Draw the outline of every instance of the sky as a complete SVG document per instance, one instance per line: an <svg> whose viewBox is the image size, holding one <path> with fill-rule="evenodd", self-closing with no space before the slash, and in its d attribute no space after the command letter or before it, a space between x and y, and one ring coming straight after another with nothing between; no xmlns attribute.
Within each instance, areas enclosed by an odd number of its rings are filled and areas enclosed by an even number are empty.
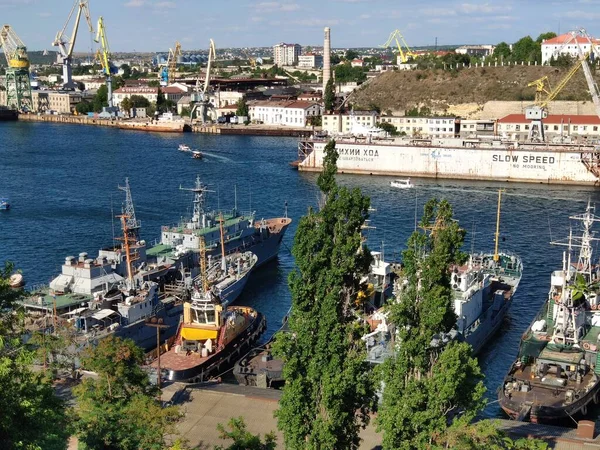
<svg viewBox="0 0 600 450"><path fill-rule="evenodd" d="M545 31L563 32L584 26L592 36L600 36L600 0L511 0L497 1L457 0L285 0L281 1L211 0L88 0L94 29L98 16L103 16L111 51L167 51L178 40L184 50L206 49L210 38L214 39L217 48L271 46L279 42L296 43L303 45L323 45L323 26L331 27L332 47L374 47L384 44L392 31L399 28L409 46L434 45L437 37L438 45L511 43L526 35L534 37ZM30 50L54 49L51 44L55 36L63 27L75 0L0 0L0 15L2 23L11 25ZM94 47L87 26L83 20L76 42L75 52L88 52ZM66 30L71 34L73 19Z"/></svg>

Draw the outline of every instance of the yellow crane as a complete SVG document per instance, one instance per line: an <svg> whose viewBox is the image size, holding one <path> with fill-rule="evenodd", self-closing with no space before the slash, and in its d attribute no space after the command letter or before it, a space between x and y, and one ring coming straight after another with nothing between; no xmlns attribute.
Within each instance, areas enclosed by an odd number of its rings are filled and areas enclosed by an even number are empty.
<svg viewBox="0 0 600 450"><path fill-rule="evenodd" d="M104 17L100 16L97 23L97 34L96 32L95 42L100 43L101 47L96 54L96 59L99 60L102 67L102 73L106 78L106 82L108 93L107 95L108 107L112 109L114 107L113 103L112 88L112 74L115 74L117 71L115 67L111 65L110 58L110 52L105 29L103 18Z"/></svg>
<svg viewBox="0 0 600 450"><path fill-rule="evenodd" d="M169 83L174 81L176 75L177 61L178 58L181 54L181 45L177 40L174 48L175 49L169 48L169 52L167 62L159 65L160 68L159 73L160 82L161 86L167 86Z"/></svg>
<svg viewBox="0 0 600 450"><path fill-rule="evenodd" d="M76 85L72 79L72 57L82 12L84 14L89 28L89 32L93 34L93 29L89 9L88 0L75 0L67 19L62 29L57 34L52 45L58 47L59 50L57 58L59 63L63 66L63 87L66 89L74 89ZM70 37L65 35L65 32L71 19L75 13L75 20L72 33Z"/></svg>
<svg viewBox="0 0 600 450"><path fill-rule="evenodd" d="M397 29L390 33L389 37L385 44L381 45L382 48L389 48L394 40L398 49L398 55L400 62L404 64L409 61L409 59L417 57L417 54L412 51L406 42L403 36L400 31ZM401 43L404 45L405 49L403 50Z"/></svg>
<svg viewBox="0 0 600 450"><path fill-rule="evenodd" d="M33 109L33 103L31 94L30 77L29 69L30 65L25 44L23 42L14 31L10 25L4 25L0 31L0 46L4 52L7 63L6 76L6 94L8 106L23 111L29 111Z"/></svg>

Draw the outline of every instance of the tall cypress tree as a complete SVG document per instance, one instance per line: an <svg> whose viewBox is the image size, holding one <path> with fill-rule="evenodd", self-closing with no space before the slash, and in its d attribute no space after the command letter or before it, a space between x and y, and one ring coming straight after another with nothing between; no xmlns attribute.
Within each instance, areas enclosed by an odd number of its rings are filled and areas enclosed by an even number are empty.
<svg viewBox="0 0 600 450"><path fill-rule="evenodd" d="M361 228L367 219L370 201L357 189L350 190L337 185L335 180L337 155L334 140L326 146L323 168L317 183L325 198L320 211L309 210L308 214L300 220L292 252L296 260L297 270L290 274L289 283L292 295L292 311L289 322L290 333L278 337L275 350L285 359L284 376L286 380L277 416L279 429L283 431L286 449L358 449L360 428L367 423L373 392L368 367L365 361L366 350L360 339L366 329L356 323L352 307L360 288L358 279L369 270L371 258L369 250L362 247Z"/></svg>
<svg viewBox="0 0 600 450"><path fill-rule="evenodd" d="M434 199L426 203L421 224L422 231L415 231L408 240L407 249L403 252L404 272L407 283L394 301L390 303L391 321L395 325L397 342L395 354L382 365L383 396L378 418L379 429L384 432L383 449L401 449L430 448L444 434L450 423L468 423L483 406L483 392L482 375L476 359L471 356L471 350L469 344L453 342L443 347L432 345L433 338L450 331L456 320L454 312L449 268L451 264L464 262L466 256L460 251L464 238L464 232L452 218L452 208L446 200L439 202ZM460 417L451 418L455 412L461 412Z"/></svg>
<svg viewBox="0 0 600 450"><path fill-rule="evenodd" d="M324 104L326 112L331 112L334 107L335 96L334 89L334 83L333 78L330 78L327 83L325 88L324 97Z"/></svg>

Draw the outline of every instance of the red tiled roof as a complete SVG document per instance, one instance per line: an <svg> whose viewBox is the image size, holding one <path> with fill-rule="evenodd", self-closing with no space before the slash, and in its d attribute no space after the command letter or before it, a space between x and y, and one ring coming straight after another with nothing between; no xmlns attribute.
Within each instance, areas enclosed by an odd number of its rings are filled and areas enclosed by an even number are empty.
<svg viewBox="0 0 600 450"><path fill-rule="evenodd" d="M169 86L161 88L161 90L163 93L174 94L184 93L186 92L182 89L176 86Z"/></svg>
<svg viewBox="0 0 600 450"><path fill-rule="evenodd" d="M600 117L593 115L572 115L558 114L556 115L550 115L542 121L547 124L559 124L563 123L566 124L571 123L575 125L600 125ZM498 120L498 123L510 123L527 124L531 122L531 120L525 118L525 114L510 114Z"/></svg>
<svg viewBox="0 0 600 450"><path fill-rule="evenodd" d="M573 38L570 33L565 33L554 38L548 39L543 41L542 45L559 45L564 44L567 40L571 39L571 42L581 44L585 44L589 43L588 39L582 36L577 36ZM596 43L600 43L600 40L596 39L592 39Z"/></svg>
<svg viewBox="0 0 600 450"><path fill-rule="evenodd" d="M294 108L307 109L315 105L315 103L304 101L295 101L285 107L290 108Z"/></svg>

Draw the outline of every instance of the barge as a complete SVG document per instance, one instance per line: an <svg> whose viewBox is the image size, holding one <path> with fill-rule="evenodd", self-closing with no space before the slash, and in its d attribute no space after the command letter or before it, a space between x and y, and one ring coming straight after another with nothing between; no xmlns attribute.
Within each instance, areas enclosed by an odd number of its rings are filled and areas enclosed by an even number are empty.
<svg viewBox="0 0 600 450"><path fill-rule="evenodd" d="M510 141L451 138L441 139L408 139L342 138L336 141L336 149L339 154L337 165L339 173L451 179L488 180L511 182L525 182L551 184L598 185L600 181L600 145L584 144L523 143ZM291 164L301 171L321 172L327 139L314 138L300 141L298 147L298 160Z"/></svg>

